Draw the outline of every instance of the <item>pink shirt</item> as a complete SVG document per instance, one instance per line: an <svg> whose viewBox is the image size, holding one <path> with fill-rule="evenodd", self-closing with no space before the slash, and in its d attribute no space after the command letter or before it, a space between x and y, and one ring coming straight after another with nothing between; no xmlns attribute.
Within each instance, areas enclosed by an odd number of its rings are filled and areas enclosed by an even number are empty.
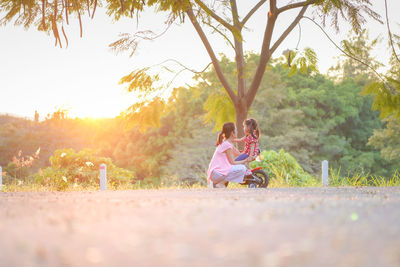
<svg viewBox="0 0 400 267"><path fill-rule="evenodd" d="M228 141L224 141L219 145L218 145L210 162L207 174L208 180L210 180L211 175L214 170L218 171L219 173L223 175L227 175L231 169L232 166L229 161L226 153L224 153L227 149L233 148L233 144L232 144Z"/></svg>

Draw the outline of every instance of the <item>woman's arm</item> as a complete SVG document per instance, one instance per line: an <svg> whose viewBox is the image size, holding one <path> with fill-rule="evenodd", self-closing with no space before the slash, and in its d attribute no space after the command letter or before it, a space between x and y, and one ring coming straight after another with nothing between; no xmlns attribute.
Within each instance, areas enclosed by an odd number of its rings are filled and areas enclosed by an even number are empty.
<svg viewBox="0 0 400 267"><path fill-rule="evenodd" d="M239 150L235 147L233 147L233 151L232 151L235 156L239 156L241 154Z"/></svg>
<svg viewBox="0 0 400 267"><path fill-rule="evenodd" d="M240 161L236 161L234 160L234 156L233 149L231 148L229 149L228 149L223 153L226 153L228 160L231 163L229 164L235 165L244 164L248 162L249 162L250 157Z"/></svg>

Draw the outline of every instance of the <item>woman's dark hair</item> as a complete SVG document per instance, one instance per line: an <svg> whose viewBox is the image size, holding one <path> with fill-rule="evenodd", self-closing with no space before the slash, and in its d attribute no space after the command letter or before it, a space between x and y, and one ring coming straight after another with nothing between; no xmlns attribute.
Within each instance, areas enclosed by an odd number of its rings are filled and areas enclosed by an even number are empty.
<svg viewBox="0 0 400 267"><path fill-rule="evenodd" d="M260 139L259 138L261 134L260 129L259 131L258 125L256 120L252 118L244 120L244 124L247 126L249 126L250 130L250 134L251 134L253 138L258 139Z"/></svg>
<svg viewBox="0 0 400 267"><path fill-rule="evenodd" d="M228 122L223 125L222 130L218 135L216 145L217 146L221 144L223 140L223 138L227 138L226 139L230 137L233 131L234 133L235 129L235 124L232 122Z"/></svg>

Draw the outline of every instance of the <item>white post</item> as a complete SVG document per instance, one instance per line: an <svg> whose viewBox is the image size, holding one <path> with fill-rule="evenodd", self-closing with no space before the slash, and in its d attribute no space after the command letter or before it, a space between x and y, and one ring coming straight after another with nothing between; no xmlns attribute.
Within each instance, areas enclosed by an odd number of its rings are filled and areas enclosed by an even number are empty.
<svg viewBox="0 0 400 267"><path fill-rule="evenodd" d="M0 165L0 191L2 191L2 168Z"/></svg>
<svg viewBox="0 0 400 267"><path fill-rule="evenodd" d="M327 160L323 160L322 163L322 186L328 186L329 182L328 181L328 162Z"/></svg>
<svg viewBox="0 0 400 267"><path fill-rule="evenodd" d="M105 164L104 163L100 165L100 190L106 190L107 188L107 169Z"/></svg>

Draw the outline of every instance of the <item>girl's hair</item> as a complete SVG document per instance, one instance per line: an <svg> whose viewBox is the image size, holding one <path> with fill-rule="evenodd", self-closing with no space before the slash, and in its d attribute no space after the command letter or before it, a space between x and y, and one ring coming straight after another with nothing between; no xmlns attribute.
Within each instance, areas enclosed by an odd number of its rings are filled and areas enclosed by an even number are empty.
<svg viewBox="0 0 400 267"><path fill-rule="evenodd" d="M223 125L222 130L218 135L216 145L217 146L221 144L223 140L223 138L227 138L226 139L230 137L233 131L234 133L235 129L235 124L232 122L228 122Z"/></svg>
<svg viewBox="0 0 400 267"><path fill-rule="evenodd" d="M261 134L260 129L259 131L258 125L256 120L252 118L248 119L247 118L244 122L244 124L250 128L250 133L253 138L258 139L260 139L259 138Z"/></svg>

